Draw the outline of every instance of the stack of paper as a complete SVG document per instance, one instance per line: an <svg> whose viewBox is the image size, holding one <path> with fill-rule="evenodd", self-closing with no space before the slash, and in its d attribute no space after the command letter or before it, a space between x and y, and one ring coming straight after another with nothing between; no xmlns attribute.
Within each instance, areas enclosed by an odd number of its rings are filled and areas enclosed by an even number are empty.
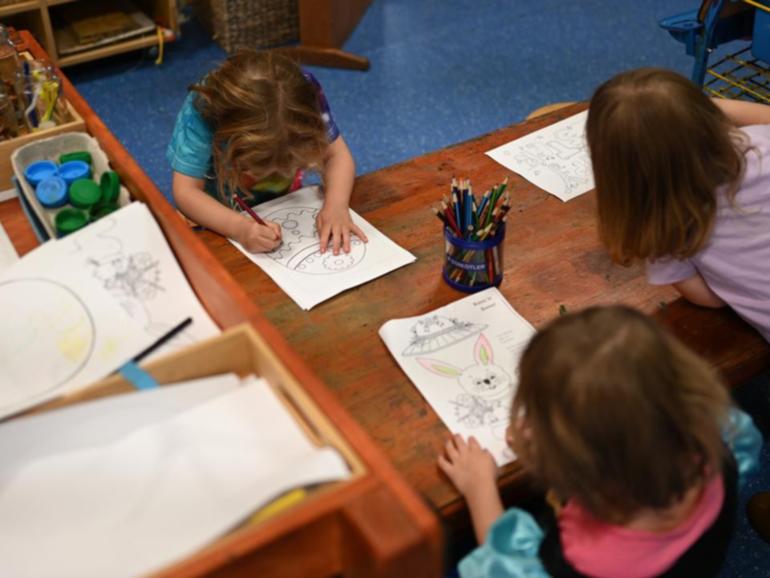
<svg viewBox="0 0 770 578"><path fill-rule="evenodd" d="M517 384L517 367L520 356L535 331L533 327L515 311L495 287L467 297L422 316L388 321L378 331L389 350L401 367L451 431L474 437L491 452L499 466L515 458L504 440L510 420L511 403Z"/></svg>
<svg viewBox="0 0 770 578"><path fill-rule="evenodd" d="M265 381L250 378L242 382L233 375L205 379L146 392L116 396L0 425L0 566L4 576L39 578L48 576L111 577L143 575L183 559L242 522L254 510L292 487L347 478L349 469L335 449L314 447Z"/></svg>

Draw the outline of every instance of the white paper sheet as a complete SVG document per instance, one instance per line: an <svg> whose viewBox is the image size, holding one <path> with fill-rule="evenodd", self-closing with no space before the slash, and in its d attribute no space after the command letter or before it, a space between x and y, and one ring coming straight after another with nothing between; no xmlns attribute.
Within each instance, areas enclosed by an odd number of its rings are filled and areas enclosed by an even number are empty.
<svg viewBox="0 0 770 578"><path fill-rule="evenodd" d="M72 392L104 377L154 343L154 338L135 322L96 281L75 271L59 268L28 270L23 259L0 274L0 308L4 330L0 334L0 419L64 394Z"/></svg>
<svg viewBox="0 0 770 578"><path fill-rule="evenodd" d="M232 528L258 507L292 487L345 478L349 474L345 463L334 449L313 447L264 381L252 379L240 387L225 386L223 393L213 394L216 384L198 385L198 392L190 396L185 385L126 395L0 425L0 566L3 574L17 578L135 576L156 571L195 552ZM105 415L122 418L122 427L106 426L111 435L104 437ZM156 400L164 395L167 402L156 405ZM188 399L174 402L180 393Z"/></svg>
<svg viewBox="0 0 770 578"><path fill-rule="evenodd" d="M0 223L0 272L4 271L8 267L19 259L18 255L5 230Z"/></svg>
<svg viewBox="0 0 770 578"><path fill-rule="evenodd" d="M440 417L450 431L468 436L472 435L492 453L499 466L515 458L505 442L505 431L508 425L512 398L517 384L517 367L520 355L536 330L515 311L496 288L490 288L460 300L422 316L388 321L380 329L379 334L397 362Z"/></svg>
<svg viewBox="0 0 770 578"><path fill-rule="evenodd" d="M143 203L134 202L69 236L44 244L23 258L30 270L54 267L75 270L94 279L108 291L126 312L157 340L188 317L192 317L192 323L175 337L148 356L148 360L218 334L219 330L198 301L150 211Z"/></svg>
<svg viewBox="0 0 770 578"><path fill-rule="evenodd" d="M595 187L589 152L585 136L585 124L588 112L585 111L487 152L486 154L502 165L519 174L537 186L565 202L589 191Z"/></svg>
<svg viewBox="0 0 770 578"><path fill-rule="evenodd" d="M261 204L256 208L261 218L279 223L282 228L283 244L271 253L251 254L235 241L230 242L262 269L303 309L307 310L341 292L369 281L414 261L414 256L394 243L353 211L351 213L354 223L363 230L369 240L367 244L352 235L350 253L341 252L335 256L330 249L321 256L319 238L315 225L316 217L323 203L323 196L318 187L307 187L277 199Z"/></svg>

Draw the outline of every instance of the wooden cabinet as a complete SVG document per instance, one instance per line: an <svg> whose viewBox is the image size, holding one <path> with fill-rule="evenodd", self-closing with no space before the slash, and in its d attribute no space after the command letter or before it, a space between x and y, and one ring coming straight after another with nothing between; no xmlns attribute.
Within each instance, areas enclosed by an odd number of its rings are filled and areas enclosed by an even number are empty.
<svg viewBox="0 0 770 578"><path fill-rule="evenodd" d="M160 41L166 42L174 40L178 31L178 24L176 0L131 0L130 4L122 2L103 2L99 0L26 0L4 1L0 0L0 23L19 29L29 30L43 47L51 60L59 66L68 66L134 50L147 48L158 45ZM143 16L141 20L146 23L141 32L131 34L119 40L95 44L89 48L72 50L74 42L67 28L67 21L73 10L82 11L91 9L105 11L118 8L123 9L123 6L130 6Z"/></svg>

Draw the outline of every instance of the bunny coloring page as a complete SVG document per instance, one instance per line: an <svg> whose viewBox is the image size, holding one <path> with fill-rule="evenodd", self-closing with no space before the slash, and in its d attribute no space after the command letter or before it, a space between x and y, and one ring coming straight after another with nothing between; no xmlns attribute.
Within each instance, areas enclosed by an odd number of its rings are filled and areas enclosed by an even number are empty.
<svg viewBox="0 0 770 578"><path fill-rule="evenodd" d="M475 437L481 445L490 451L499 466L512 461L514 455L505 443L505 433L510 421L511 402L517 385L517 367L520 355L536 330L515 311L495 287L469 296L422 316L388 321L381 328L379 333L394 358L415 386L451 432Z"/></svg>

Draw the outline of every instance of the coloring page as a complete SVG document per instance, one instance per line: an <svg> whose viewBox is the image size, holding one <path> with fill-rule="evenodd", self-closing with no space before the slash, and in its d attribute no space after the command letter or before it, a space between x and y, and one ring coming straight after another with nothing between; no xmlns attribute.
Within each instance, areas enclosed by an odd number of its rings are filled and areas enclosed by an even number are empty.
<svg viewBox="0 0 770 578"><path fill-rule="evenodd" d="M512 461L515 456L505 443L505 433L510 421L511 402L517 383L517 368L520 355L535 332L534 328L515 311L496 288L489 288L422 316L388 321L381 328L379 333L392 355L451 432L475 437L481 445L490 451L499 466Z"/></svg>
<svg viewBox="0 0 770 578"><path fill-rule="evenodd" d="M351 234L351 252L334 255L330 247L324 254L320 254L320 243L316 225L316 218L323 204L324 197L318 187L308 187L254 207L263 220L280 223L282 230L282 244L272 252L251 254L235 241L230 242L262 269L302 308L307 310L341 292L369 281L414 261L414 256L394 243L353 211L351 213L354 222L368 236L368 244Z"/></svg>
<svg viewBox="0 0 770 578"><path fill-rule="evenodd" d="M146 359L150 359L218 334L219 330L198 301L149 209L143 203L133 202L83 229L57 241L46 243L25 257L26 266L37 269L49 266L65 267L94 279L107 290L121 307L151 335L157 340L187 318L192 317L192 323L170 341L157 349Z"/></svg>
<svg viewBox="0 0 770 578"><path fill-rule="evenodd" d="M486 154L499 163L522 176L540 188L556 196L565 202L589 191L595 187L587 143L585 137L585 124L588 112L584 111L580 113L487 152Z"/></svg>
<svg viewBox="0 0 770 578"><path fill-rule="evenodd" d="M8 267L19 259L18 255L5 230L0 223L0 272Z"/></svg>
<svg viewBox="0 0 770 578"><path fill-rule="evenodd" d="M104 377L154 343L154 338L129 316L95 279L67 269L51 268L30 272L22 259L0 276L0 303L5 331L0 333L0 419L83 387Z"/></svg>

